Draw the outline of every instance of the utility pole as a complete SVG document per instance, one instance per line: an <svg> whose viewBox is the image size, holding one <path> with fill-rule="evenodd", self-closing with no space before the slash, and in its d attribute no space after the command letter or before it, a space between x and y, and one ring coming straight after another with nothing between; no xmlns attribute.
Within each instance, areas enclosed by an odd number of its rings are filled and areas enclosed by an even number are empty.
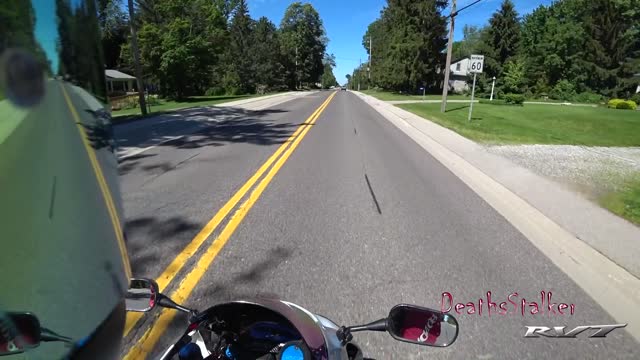
<svg viewBox="0 0 640 360"><path fill-rule="evenodd" d="M371 75L372 61L372 37L370 37L369 46L369 75L369 80L371 79Z"/></svg>
<svg viewBox="0 0 640 360"><path fill-rule="evenodd" d="M444 69L444 75L445 73L443 88L441 111L443 114L446 110L446 106L448 91L448 85L450 73L451 60L452 52L453 39L454 35L454 26L456 11L456 0L452 0L452 8L450 16L450 28L447 48L446 65Z"/></svg>
<svg viewBox="0 0 640 360"><path fill-rule="evenodd" d="M360 60L360 64L358 70L358 89L356 90L360 91L361 73L361 66L362 62L361 61L361 57Z"/></svg>
<svg viewBox="0 0 640 360"><path fill-rule="evenodd" d="M296 86L297 88L299 78L298 73L298 45L296 45L296 50L295 61L296 65L295 72L295 78Z"/></svg>

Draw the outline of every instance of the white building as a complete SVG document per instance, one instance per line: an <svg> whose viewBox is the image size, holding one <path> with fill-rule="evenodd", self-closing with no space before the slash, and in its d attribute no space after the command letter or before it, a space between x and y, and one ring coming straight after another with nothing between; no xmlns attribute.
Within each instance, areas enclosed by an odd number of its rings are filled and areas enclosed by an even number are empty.
<svg viewBox="0 0 640 360"><path fill-rule="evenodd" d="M451 63L450 67L449 90L454 92L459 93L470 90L468 85L467 80L469 73L469 68L470 58L464 58Z"/></svg>
<svg viewBox="0 0 640 360"><path fill-rule="evenodd" d="M107 89L110 94L116 91L121 91L126 93L130 92L134 90L134 83L137 79L135 77L125 73L116 70L110 69L105 70L105 74L107 85Z"/></svg>

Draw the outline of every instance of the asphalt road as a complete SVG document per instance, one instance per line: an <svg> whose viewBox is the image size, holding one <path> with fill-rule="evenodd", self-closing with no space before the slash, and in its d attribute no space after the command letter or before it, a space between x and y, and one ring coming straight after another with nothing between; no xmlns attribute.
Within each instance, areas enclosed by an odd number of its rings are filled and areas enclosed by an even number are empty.
<svg viewBox="0 0 640 360"><path fill-rule="evenodd" d="M359 334L355 336L367 356L377 359L513 359L638 358L638 345L625 331L617 331L602 339L571 339L523 338L526 325L569 326L617 323L610 316L503 218L441 164L351 92L338 92L231 236L185 303L201 310L217 302L272 293L347 326L382 318L395 303L410 303L440 309L443 291L452 293L454 303L485 301L488 290L496 303L506 301L509 294L517 292L515 300L540 301L540 291L552 291L554 303L575 304L574 315L549 315L545 308L537 315L514 313L514 305L507 303L510 315L487 314L485 303L482 314L455 314L461 327L457 342L449 348L435 349L396 342L385 334ZM165 143L120 163L129 250L134 275L156 278L235 192L332 92L321 92L259 112L246 111L179 140ZM178 315L150 355L157 356L184 328L184 316ZM148 313L127 338L130 345L146 330L154 316ZM186 274L195 261L189 260L177 278ZM219 233L218 229L205 243L206 248Z"/></svg>

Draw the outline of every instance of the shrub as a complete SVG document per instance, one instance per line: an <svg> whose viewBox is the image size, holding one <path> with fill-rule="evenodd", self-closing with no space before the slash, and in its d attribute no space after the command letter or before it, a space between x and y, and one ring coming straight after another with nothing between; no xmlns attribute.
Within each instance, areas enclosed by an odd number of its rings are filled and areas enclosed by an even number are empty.
<svg viewBox="0 0 640 360"><path fill-rule="evenodd" d="M561 80L556 84L550 92L549 95L552 99L559 100L569 101L573 99L576 95L575 86L570 82L566 80Z"/></svg>
<svg viewBox="0 0 640 360"><path fill-rule="evenodd" d="M505 94L504 99L507 104L518 105L523 105L525 99L524 95L518 94Z"/></svg>
<svg viewBox="0 0 640 360"><path fill-rule="evenodd" d="M631 96L630 100L631 100L637 104L640 104L640 93L637 93L632 96Z"/></svg>
<svg viewBox="0 0 640 360"><path fill-rule="evenodd" d="M637 105L634 101L628 100L626 101L619 102L616 106L616 109L632 110L636 110L637 109Z"/></svg>
<svg viewBox="0 0 640 360"><path fill-rule="evenodd" d="M576 102L585 103L600 103L603 99L601 95L593 93L588 92L585 92L578 94L572 99Z"/></svg>
<svg viewBox="0 0 640 360"><path fill-rule="evenodd" d="M205 95L208 96L220 96L225 94L225 90L224 88L219 86L214 86L216 87L212 87L206 90Z"/></svg>
<svg viewBox="0 0 640 360"><path fill-rule="evenodd" d="M617 108L617 105L625 100L621 99L613 98L615 99L610 99L607 104L607 107L610 108L614 109Z"/></svg>
<svg viewBox="0 0 640 360"><path fill-rule="evenodd" d="M491 101L486 99L481 99L480 98L479 103L483 104L494 105L509 105L511 104L507 104L506 101L498 99L495 99Z"/></svg>
<svg viewBox="0 0 640 360"><path fill-rule="evenodd" d="M512 103L508 103L506 100L500 99L495 99L492 101L491 101L487 99L481 99L480 98L479 103L483 104L494 105L510 106L514 106L516 105Z"/></svg>
<svg viewBox="0 0 640 360"><path fill-rule="evenodd" d="M615 99L610 99L607 105L609 108L616 109L634 110L637 109L637 103L631 100Z"/></svg>

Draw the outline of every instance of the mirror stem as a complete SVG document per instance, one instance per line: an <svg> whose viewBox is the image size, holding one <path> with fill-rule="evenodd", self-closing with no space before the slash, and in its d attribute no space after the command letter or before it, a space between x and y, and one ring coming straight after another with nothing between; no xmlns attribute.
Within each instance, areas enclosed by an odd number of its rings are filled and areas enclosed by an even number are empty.
<svg viewBox="0 0 640 360"><path fill-rule="evenodd" d="M178 304L168 297L160 293L158 295L158 305L165 307L171 308L185 312L191 314L196 314L196 311L185 307Z"/></svg>
<svg viewBox="0 0 640 360"><path fill-rule="evenodd" d="M383 318L365 325L349 327L350 332L367 331L377 331L382 332L387 331L387 318Z"/></svg>
<svg viewBox="0 0 640 360"><path fill-rule="evenodd" d="M59 341L63 342L72 343L72 339L68 337L59 335L56 333L46 328L42 328L41 331L41 341L46 342Z"/></svg>
<svg viewBox="0 0 640 360"><path fill-rule="evenodd" d="M345 345L353 339L352 332L367 331L378 331L382 332L387 331L387 318L383 318L365 325L346 327L342 326L337 330L336 335L343 345Z"/></svg>

